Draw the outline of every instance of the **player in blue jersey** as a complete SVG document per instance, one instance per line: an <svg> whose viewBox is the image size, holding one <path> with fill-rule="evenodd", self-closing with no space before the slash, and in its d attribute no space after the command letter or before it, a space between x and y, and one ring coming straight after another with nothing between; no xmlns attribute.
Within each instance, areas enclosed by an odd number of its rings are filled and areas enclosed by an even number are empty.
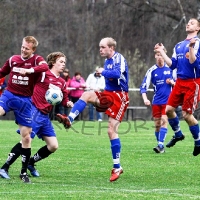
<svg viewBox="0 0 200 200"><path fill-rule="evenodd" d="M120 140L118 134L118 128L126 110L129 103L128 90L128 66L126 61L124 57L119 53L115 51L116 45L116 41L112 38L107 37L102 39L99 44L100 50L100 55L106 58L104 65L104 68L98 68L97 72L101 74L105 77L106 86L104 92L98 91L90 91L84 92L78 101L74 105L68 117L58 114L57 117L59 122L63 123L66 128L69 128L77 115L82 112L88 103L92 103L96 107L97 111L101 112L105 112L108 116L108 134L110 141L111 145L111 149L113 160L113 168L111 174L110 181L114 181L118 179L123 170L120 164L120 153L121 145Z"/></svg>
<svg viewBox="0 0 200 200"><path fill-rule="evenodd" d="M157 153L163 153L165 152L164 147L164 142L167 132L167 117L165 111L167 101L172 89L172 85L174 84L173 78L174 80L176 78L172 76L173 73L171 69L166 65L163 58L159 52L158 51L155 55L156 64L154 65L147 71L145 76L140 87L140 92L142 95L143 100L145 105L150 106L151 106L151 102L150 101L147 97L147 91L151 83L152 83L154 90L154 94L152 102L152 115L154 120L155 128L155 134L158 145L152 149Z"/></svg>
<svg viewBox="0 0 200 200"><path fill-rule="evenodd" d="M173 130L175 134L171 140L166 146L170 148L176 144L176 142L183 140L185 137L180 129L179 120L175 112L175 108L182 104L182 111L184 120L187 122L190 131L194 139L194 146L193 155L196 156L200 153L200 141L199 126L198 121L194 118L193 113L196 108L197 108L199 100L200 72L199 74L200 52L200 41L197 35L200 30L200 21L192 17L188 22L186 26L187 38L183 41L179 42L173 49L173 54L171 59L167 56L163 49L163 45L155 44L155 52L160 52L168 66L172 69L177 69L177 78L176 83L170 95L166 108L166 115L167 113L169 123Z"/></svg>

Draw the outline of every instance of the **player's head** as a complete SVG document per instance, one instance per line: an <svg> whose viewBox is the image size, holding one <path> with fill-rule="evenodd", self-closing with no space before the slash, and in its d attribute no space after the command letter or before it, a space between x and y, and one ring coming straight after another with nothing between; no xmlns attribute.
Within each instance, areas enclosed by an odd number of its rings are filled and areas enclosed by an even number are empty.
<svg viewBox="0 0 200 200"><path fill-rule="evenodd" d="M191 18L186 25L186 31L187 33L191 33L196 32L198 34L200 31L200 19L195 18Z"/></svg>
<svg viewBox="0 0 200 200"><path fill-rule="evenodd" d="M161 54L160 52L155 52L155 56L156 64L161 67L164 66L164 62L165 63L164 59ZM167 53L167 51L165 47L163 47L164 52Z"/></svg>
<svg viewBox="0 0 200 200"><path fill-rule="evenodd" d="M48 55L46 61L47 59L47 63L50 69L54 71L56 73L60 74L65 68L66 61L66 57L64 53L60 52L53 52Z"/></svg>
<svg viewBox="0 0 200 200"><path fill-rule="evenodd" d="M100 54L102 57L111 58L114 54L116 47L117 43L114 39L110 37L108 37L101 39L101 40L99 44L100 50Z"/></svg>
<svg viewBox="0 0 200 200"><path fill-rule="evenodd" d="M21 50L21 54L22 58L26 59L30 58L35 51L38 45L38 42L36 38L32 36L27 36L23 38L22 43Z"/></svg>

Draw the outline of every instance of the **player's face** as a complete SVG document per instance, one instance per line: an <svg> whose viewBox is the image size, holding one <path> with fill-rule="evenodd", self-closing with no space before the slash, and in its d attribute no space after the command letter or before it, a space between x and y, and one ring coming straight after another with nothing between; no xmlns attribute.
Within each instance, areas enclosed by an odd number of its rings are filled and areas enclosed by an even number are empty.
<svg viewBox="0 0 200 200"><path fill-rule="evenodd" d="M59 59L58 57L56 61L53 65L53 69L54 68L56 72L60 74L61 73L64 71L66 62L66 58L64 57L59 57Z"/></svg>
<svg viewBox="0 0 200 200"><path fill-rule="evenodd" d="M106 39L102 39L99 44L100 50L100 54L102 57L111 58L113 55L113 47L109 47L107 44L107 40Z"/></svg>
<svg viewBox="0 0 200 200"><path fill-rule="evenodd" d="M158 51L155 55L156 63L157 65L162 67L164 64L164 60L162 56Z"/></svg>
<svg viewBox="0 0 200 200"><path fill-rule="evenodd" d="M190 19L187 24L186 27L186 32L188 33L192 33L197 31L200 30L199 24L197 20L195 19Z"/></svg>
<svg viewBox="0 0 200 200"><path fill-rule="evenodd" d="M22 58L26 59L30 58L33 53L34 53L35 49L33 49L33 43L29 43L24 40L23 40L21 48L21 54Z"/></svg>

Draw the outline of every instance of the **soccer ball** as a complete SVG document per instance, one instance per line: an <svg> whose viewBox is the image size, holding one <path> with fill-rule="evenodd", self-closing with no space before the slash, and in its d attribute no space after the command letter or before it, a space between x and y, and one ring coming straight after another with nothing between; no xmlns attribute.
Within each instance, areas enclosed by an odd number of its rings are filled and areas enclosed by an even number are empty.
<svg viewBox="0 0 200 200"><path fill-rule="evenodd" d="M52 105L56 105L60 103L61 103L61 102L63 98L63 94L61 90L59 89L49 88L46 92L45 97L46 101L50 104Z"/></svg>

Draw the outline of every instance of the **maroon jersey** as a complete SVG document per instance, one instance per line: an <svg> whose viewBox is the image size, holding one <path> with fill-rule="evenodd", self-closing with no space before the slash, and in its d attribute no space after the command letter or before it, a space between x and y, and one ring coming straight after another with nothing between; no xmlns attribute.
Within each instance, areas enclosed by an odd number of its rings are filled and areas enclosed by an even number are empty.
<svg viewBox="0 0 200 200"><path fill-rule="evenodd" d="M54 74L49 70L45 72L44 72L38 77L36 85L35 85L33 94L32 99L34 105L42 112L46 114L50 112L52 110L53 106L46 101L45 96L46 91L49 89L49 85L52 84L60 88L63 94L63 98L62 102L61 102L63 106L67 107L67 102L69 101L68 97L68 93L65 80L59 76L57 76Z"/></svg>
<svg viewBox="0 0 200 200"><path fill-rule="evenodd" d="M39 65L39 63L44 60L42 56L32 54L34 55L30 58L28 59L24 59L19 55L15 55L9 58L0 70L0 78L1 78L9 74L10 74L8 81L8 83L7 90L15 94L25 96L32 96L35 80L34 81L36 73L43 72L48 70L48 65L45 63ZM19 68L23 68L27 69L32 68L34 69L34 73L24 75L20 75L17 69Z"/></svg>

